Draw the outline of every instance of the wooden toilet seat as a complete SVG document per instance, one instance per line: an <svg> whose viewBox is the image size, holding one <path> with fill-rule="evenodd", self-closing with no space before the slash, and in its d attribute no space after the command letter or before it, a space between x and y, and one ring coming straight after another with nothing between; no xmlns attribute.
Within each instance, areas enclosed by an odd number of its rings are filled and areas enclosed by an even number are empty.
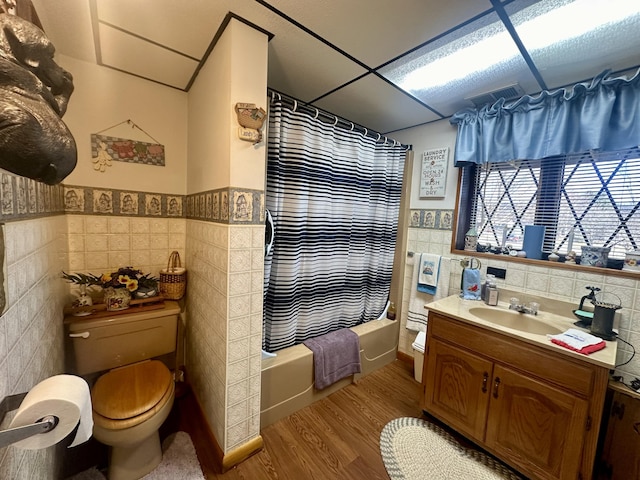
<svg viewBox="0 0 640 480"><path fill-rule="evenodd" d="M172 397L174 387L171 373L162 362L155 360L150 360L119 368L111 371L98 378L91 392L94 423L106 429L117 430L133 427L145 421L157 413Z"/></svg>

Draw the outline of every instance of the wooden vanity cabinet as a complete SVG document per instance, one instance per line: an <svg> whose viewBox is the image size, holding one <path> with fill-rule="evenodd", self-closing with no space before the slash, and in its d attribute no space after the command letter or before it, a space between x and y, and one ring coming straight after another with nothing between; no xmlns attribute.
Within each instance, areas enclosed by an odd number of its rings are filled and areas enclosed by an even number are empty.
<svg viewBox="0 0 640 480"><path fill-rule="evenodd" d="M430 312L424 366L422 408L529 477L544 479L591 479L592 475L600 420L607 386L608 370L510 337Z"/></svg>

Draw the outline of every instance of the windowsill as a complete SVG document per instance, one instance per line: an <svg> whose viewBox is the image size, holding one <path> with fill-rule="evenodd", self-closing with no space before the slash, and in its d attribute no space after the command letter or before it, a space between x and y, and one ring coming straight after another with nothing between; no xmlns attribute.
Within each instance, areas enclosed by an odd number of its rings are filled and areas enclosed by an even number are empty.
<svg viewBox="0 0 640 480"><path fill-rule="evenodd" d="M473 252L462 250L452 249L450 253L463 256L472 256L478 258L492 259L498 261L503 261L538 266L546 268L554 268L577 271L591 274L613 276L623 278L630 278L636 280L640 280L640 272L634 272L626 270L621 270L610 268L587 266L576 264L567 264L563 262L556 262L545 260L541 260L522 258L490 253L480 252Z"/></svg>

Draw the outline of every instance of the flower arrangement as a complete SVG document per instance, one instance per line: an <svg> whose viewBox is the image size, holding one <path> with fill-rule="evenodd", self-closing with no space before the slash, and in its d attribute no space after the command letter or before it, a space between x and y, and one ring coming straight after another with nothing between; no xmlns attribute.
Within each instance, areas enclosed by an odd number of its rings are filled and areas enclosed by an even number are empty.
<svg viewBox="0 0 640 480"><path fill-rule="evenodd" d="M144 274L142 271L129 266L119 268L116 272L105 273L100 276L96 284L104 288L126 288L129 292L133 293L142 288L147 289L157 289L158 279L148 274Z"/></svg>
<svg viewBox="0 0 640 480"><path fill-rule="evenodd" d="M141 270L129 266L125 267L121 267L115 272L104 273L100 276L89 273L70 273L62 272L63 278L72 283L80 285L92 286L93 285L101 287L104 289L110 288L126 288L129 292L134 293L140 289L157 289L158 283L158 279L148 274L144 274Z"/></svg>

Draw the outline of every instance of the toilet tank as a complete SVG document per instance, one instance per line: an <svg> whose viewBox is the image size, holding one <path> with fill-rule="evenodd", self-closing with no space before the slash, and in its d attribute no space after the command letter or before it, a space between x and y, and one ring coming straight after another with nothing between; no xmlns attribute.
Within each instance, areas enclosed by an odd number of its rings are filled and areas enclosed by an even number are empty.
<svg viewBox="0 0 640 480"><path fill-rule="evenodd" d="M136 306L124 312L101 312L85 317L65 316L66 353L69 369L79 375L83 375L110 369L171 353L176 350L177 328L180 309L176 302L164 301L164 308L145 311L135 311Z"/></svg>

